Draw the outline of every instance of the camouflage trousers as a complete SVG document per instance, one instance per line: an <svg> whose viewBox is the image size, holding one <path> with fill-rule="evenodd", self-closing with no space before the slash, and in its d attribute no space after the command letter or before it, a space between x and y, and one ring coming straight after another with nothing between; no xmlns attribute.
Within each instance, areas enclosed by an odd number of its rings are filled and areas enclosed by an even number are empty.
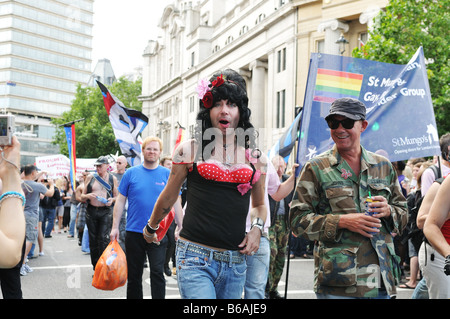
<svg viewBox="0 0 450 319"><path fill-rule="evenodd" d="M270 255L270 260L267 284L266 287L266 293L273 292L277 290L278 284L282 275L286 257L287 246L289 237L288 226L285 220L285 215L278 215L273 225L269 229Z"/></svg>

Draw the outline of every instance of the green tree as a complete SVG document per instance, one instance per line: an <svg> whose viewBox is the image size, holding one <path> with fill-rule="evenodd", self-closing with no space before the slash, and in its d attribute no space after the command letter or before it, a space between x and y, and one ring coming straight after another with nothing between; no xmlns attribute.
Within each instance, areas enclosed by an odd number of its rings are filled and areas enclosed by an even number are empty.
<svg viewBox="0 0 450 319"><path fill-rule="evenodd" d="M356 48L353 52L354 57L369 59L389 63L406 64L421 45L423 48L425 57L429 63L427 65L427 71L439 135L450 132L450 92L449 88L450 72L449 54L450 50L449 42L450 18L450 0L390 0L386 8L376 19L375 27L369 34L369 41L361 48Z"/></svg>
<svg viewBox="0 0 450 319"><path fill-rule="evenodd" d="M117 142L104 105L102 94L98 86L92 87L86 87L78 84L75 97L72 103L71 110L63 113L61 118L53 119L51 122L57 126L56 132L53 139L53 143L59 145L61 153L68 156L68 150L65 133L62 124L81 119L85 120L75 123L76 137L76 156L79 158L96 158L101 155L114 154L120 150ZM127 80L125 77L121 77L108 88L126 107L142 111L142 102L138 101L138 97L141 93L142 80L132 81Z"/></svg>

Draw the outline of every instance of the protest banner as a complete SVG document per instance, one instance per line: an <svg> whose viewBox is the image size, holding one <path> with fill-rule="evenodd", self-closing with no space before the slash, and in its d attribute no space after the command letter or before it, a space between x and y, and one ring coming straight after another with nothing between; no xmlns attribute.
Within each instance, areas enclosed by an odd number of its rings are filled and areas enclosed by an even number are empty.
<svg viewBox="0 0 450 319"><path fill-rule="evenodd" d="M70 174L70 162L69 158L61 154L53 155L38 157L36 157L36 167L41 171L47 172L47 178L57 179L63 177L69 178ZM77 171L76 179L80 179L84 171L95 172L95 168L94 164L96 160L95 158L91 159L87 159L79 158L76 163L76 173Z"/></svg>
<svg viewBox="0 0 450 319"><path fill-rule="evenodd" d="M361 134L361 143L367 150L385 155L391 162L413 158L440 155L439 140L428 81L424 56L421 46L406 65L391 64L362 59L316 53L311 54L310 66L304 104L297 160L301 167L308 160L329 149L334 145L330 135L330 131L324 118L328 115L331 104L335 99L342 97L351 97L359 99L366 105L366 118L369 123L368 129Z"/></svg>

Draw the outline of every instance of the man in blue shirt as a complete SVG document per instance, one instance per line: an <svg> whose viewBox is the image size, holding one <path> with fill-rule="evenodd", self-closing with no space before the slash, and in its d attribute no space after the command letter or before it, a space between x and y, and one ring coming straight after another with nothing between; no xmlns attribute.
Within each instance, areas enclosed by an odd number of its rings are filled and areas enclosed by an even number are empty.
<svg viewBox="0 0 450 319"><path fill-rule="evenodd" d="M150 266L150 280L152 299L165 299L165 280L163 270L167 242L167 238L163 238L159 245L155 244L148 244L141 233L148 221L153 210L153 206L167 183L170 174L170 170L159 165L159 158L162 151L162 141L156 137L147 137L142 144L143 161L141 165L129 168L123 176L119 186L119 194L114 209L112 230L110 236L111 240L119 239L119 226L127 198L128 200L125 246L128 270L127 299L143 299L142 277L146 253L147 254Z"/></svg>

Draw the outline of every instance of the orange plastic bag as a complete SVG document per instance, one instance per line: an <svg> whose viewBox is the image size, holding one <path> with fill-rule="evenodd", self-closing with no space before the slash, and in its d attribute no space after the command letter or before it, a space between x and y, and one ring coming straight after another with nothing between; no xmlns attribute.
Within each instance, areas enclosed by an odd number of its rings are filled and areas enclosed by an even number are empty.
<svg viewBox="0 0 450 319"><path fill-rule="evenodd" d="M158 230L156 231L157 239L160 242L163 238L164 237L173 221L175 213L173 207L171 210L165 218L160 222Z"/></svg>
<svg viewBox="0 0 450 319"><path fill-rule="evenodd" d="M95 288L103 290L113 290L124 285L127 280L127 266L126 257L124 252L117 241L118 240L113 240L107 247L102 254L96 265L92 284Z"/></svg>

